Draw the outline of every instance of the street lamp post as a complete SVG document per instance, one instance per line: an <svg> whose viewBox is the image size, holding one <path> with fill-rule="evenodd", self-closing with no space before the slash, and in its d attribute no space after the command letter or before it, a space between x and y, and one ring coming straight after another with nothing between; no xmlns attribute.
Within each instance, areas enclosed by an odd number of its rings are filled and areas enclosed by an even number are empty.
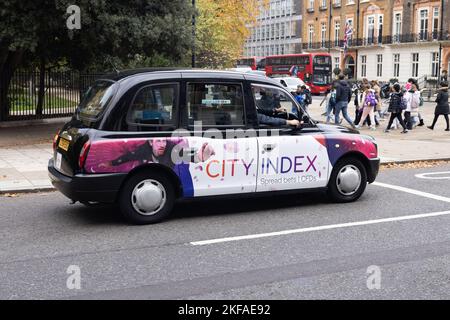
<svg viewBox="0 0 450 320"><path fill-rule="evenodd" d="M192 68L195 68L196 66L196 0L192 0L193 11L192 22Z"/></svg>

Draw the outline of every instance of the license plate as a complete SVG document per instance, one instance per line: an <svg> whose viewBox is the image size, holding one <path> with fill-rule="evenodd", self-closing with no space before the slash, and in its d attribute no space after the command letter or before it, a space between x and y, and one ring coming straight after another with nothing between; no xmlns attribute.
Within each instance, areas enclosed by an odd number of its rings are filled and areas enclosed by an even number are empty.
<svg viewBox="0 0 450 320"><path fill-rule="evenodd" d="M58 147L63 150L66 151L68 151L70 143L69 141L63 138L60 138L59 144Z"/></svg>
<svg viewBox="0 0 450 320"><path fill-rule="evenodd" d="M55 167L57 170L61 170L62 160L62 154L58 153L56 155L55 163Z"/></svg>

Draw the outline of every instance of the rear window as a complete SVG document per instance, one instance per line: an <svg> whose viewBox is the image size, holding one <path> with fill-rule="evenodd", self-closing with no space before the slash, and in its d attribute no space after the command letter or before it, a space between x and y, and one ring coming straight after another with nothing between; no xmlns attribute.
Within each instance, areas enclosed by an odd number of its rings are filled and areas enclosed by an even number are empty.
<svg viewBox="0 0 450 320"><path fill-rule="evenodd" d="M102 80L97 82L87 90L78 108L78 112L81 117L88 118L96 118L100 115L116 92L117 84L112 81Z"/></svg>

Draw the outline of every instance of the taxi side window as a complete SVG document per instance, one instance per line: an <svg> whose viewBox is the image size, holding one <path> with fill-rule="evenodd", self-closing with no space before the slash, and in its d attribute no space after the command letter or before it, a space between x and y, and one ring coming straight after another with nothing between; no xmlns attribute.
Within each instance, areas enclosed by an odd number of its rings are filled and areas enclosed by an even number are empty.
<svg viewBox="0 0 450 320"><path fill-rule="evenodd" d="M127 114L126 123L129 131L164 131L174 129L176 124L176 111L178 103L179 88L178 84L161 84L159 85L153 85L144 87L139 90L135 96Z"/></svg>
<svg viewBox="0 0 450 320"><path fill-rule="evenodd" d="M216 128L225 127L245 126L244 98L242 84L224 84L202 83L189 83L187 93L188 115L189 126L192 127L196 121L201 121L203 127L212 127Z"/></svg>
<svg viewBox="0 0 450 320"><path fill-rule="evenodd" d="M260 125L277 126L284 126L277 124L282 122L272 119L274 118L278 119L282 118L290 121L289 114L292 114L297 117L301 116L300 112L296 104L290 96L283 91L275 87L252 85L252 91L259 117Z"/></svg>

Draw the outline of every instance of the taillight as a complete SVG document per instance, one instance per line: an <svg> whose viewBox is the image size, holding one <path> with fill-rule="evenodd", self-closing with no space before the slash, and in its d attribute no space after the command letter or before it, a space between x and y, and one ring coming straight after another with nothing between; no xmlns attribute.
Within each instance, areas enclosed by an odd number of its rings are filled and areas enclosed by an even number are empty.
<svg viewBox="0 0 450 320"><path fill-rule="evenodd" d="M54 137L53 142L53 150L56 151L58 139L59 139L60 129Z"/></svg>
<svg viewBox="0 0 450 320"><path fill-rule="evenodd" d="M88 153L91 145L91 144L88 140L83 146L80 153L79 158L78 165L79 163L79 168L82 169L84 168L85 162L87 158Z"/></svg>

